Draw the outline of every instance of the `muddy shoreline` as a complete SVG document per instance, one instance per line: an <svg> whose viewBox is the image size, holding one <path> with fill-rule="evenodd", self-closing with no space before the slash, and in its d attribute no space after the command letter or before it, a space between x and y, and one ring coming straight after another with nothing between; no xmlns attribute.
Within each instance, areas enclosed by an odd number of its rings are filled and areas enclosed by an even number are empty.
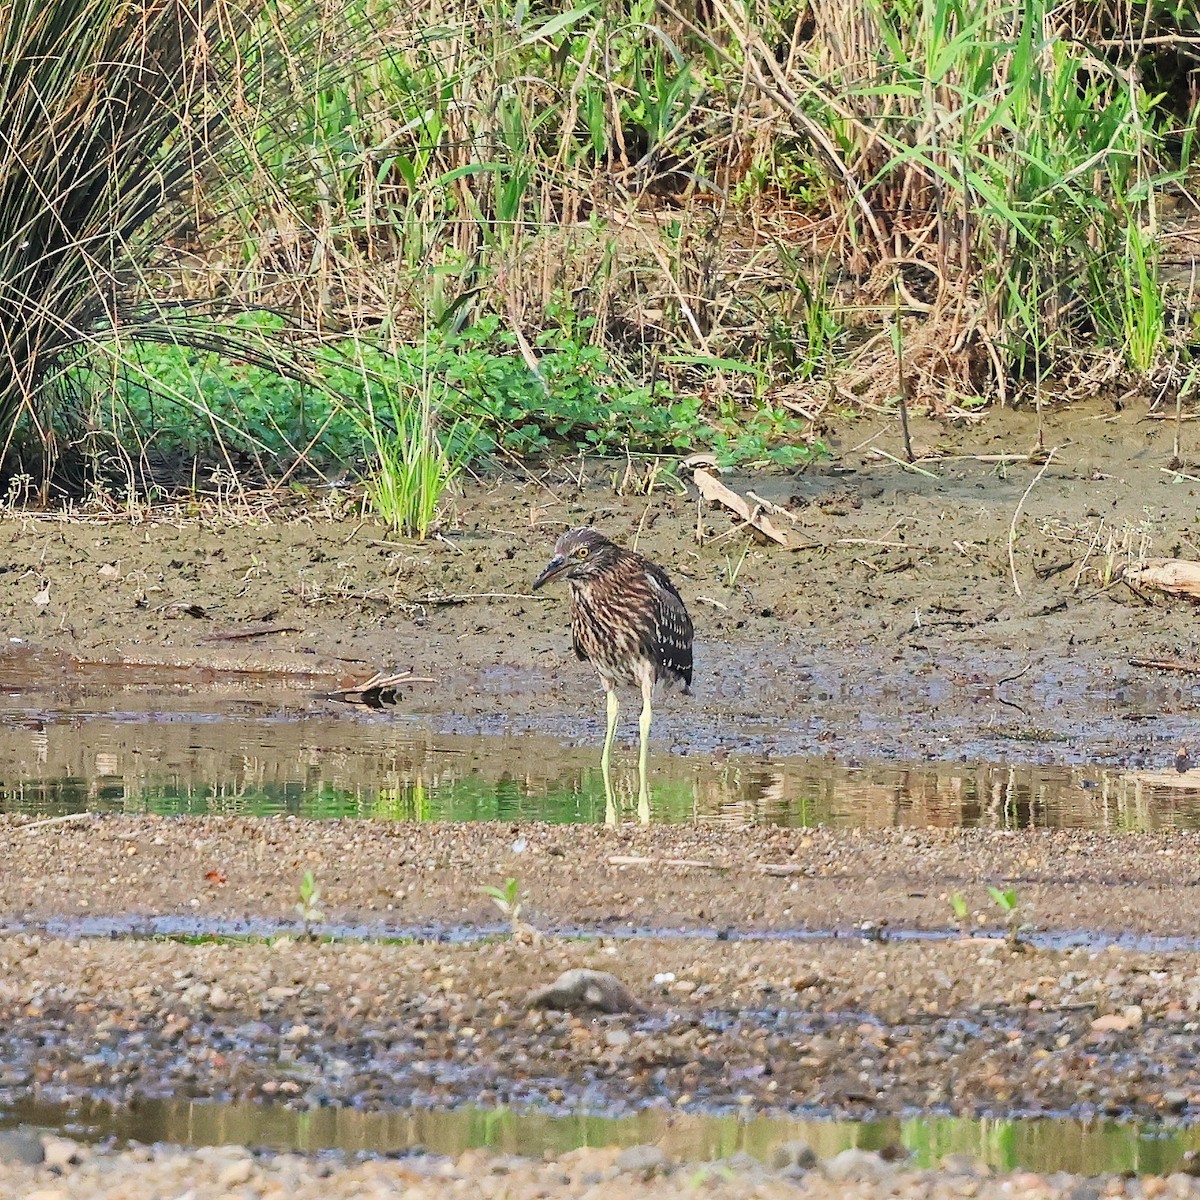
<svg viewBox="0 0 1200 1200"><path fill-rule="evenodd" d="M1200 1118L1200 1080L1193 1053L1200 1004L1194 976L1200 954L1084 944L1071 948L1009 947L982 885L991 880L1017 888L1021 919L1047 931L1195 930L1200 887L1194 868L1200 837L1184 835L850 833L522 826L518 854L509 826L107 817L50 827L5 822L10 861L0 902L5 922L58 916L58 928L0 935L0 1103L177 1094L387 1108L499 1105L615 1113L652 1105L862 1117L928 1110L975 1116L1010 1112ZM87 937L60 914L180 913L219 936L222 918L293 920L299 874L307 867L322 885L321 919L346 924L449 921L488 936L469 943L218 937L213 941ZM649 1011L615 1016L529 1011L528 990L576 966L617 972ZM480 883L519 877L525 928L508 937ZM736 933L830 928L841 935L811 941L743 940ZM972 897L966 935L952 937L951 893ZM593 924L589 938L556 936L556 923ZM903 928L940 928L945 940L906 940ZM631 933L672 927L672 937ZM719 936L687 936L716 924ZM35 1031L57 1030L49 1045Z"/></svg>
<svg viewBox="0 0 1200 1200"><path fill-rule="evenodd" d="M441 541L407 543L352 513L331 521L314 503L232 502L190 518L172 509L53 517L17 513L0 517L0 602L9 616L9 673L22 674L32 652L41 677L66 689L79 663L122 663L142 676L287 689L287 682L361 679L379 669L411 669L432 679L403 696L403 708L448 733L534 732L589 745L603 728L601 693L591 671L571 656L563 594L528 591L560 529L588 521L664 563L680 586L697 625L696 695L660 705L655 748L673 753L828 753L841 758L1009 758L1017 761L1162 763L1190 735L1197 696L1191 678L1131 667L1130 656L1196 657L1200 651L1192 606L1136 594L1119 581L1123 567L1148 555L1198 556L1193 470L1170 471L1173 425L1094 403L1047 416L1041 437L1058 452L1039 478L1036 461L1004 465L967 456L1035 450L1038 426L1031 416L1000 412L973 430L919 426L917 442L947 455L913 474L870 451L896 448L887 424L848 427L837 457L804 474L729 475L730 485L787 507L792 550L750 544L722 510L698 510L686 476L647 495L613 491L613 465L593 464L474 483L453 504ZM623 737L636 728L636 713L626 706Z"/></svg>
<svg viewBox="0 0 1200 1200"><path fill-rule="evenodd" d="M1200 925L1200 834L1085 830L783 829L754 824L623 827L106 814L47 826L12 811L0 817L0 1106L177 1096L382 1112L483 1103L554 1112L663 1110L868 1116L903 1113L1112 1115L1190 1127L1200 1116L1198 951L1190 943ZM721 512L698 510L685 482L646 495L614 486L611 464L471 483L437 542L408 544L356 516L258 498L203 511L0 515L0 603L10 615L0 678L14 731L30 733L30 761L52 753L46 725L115 713L132 731L126 752L136 759L138 723L189 711L226 722L274 706L292 722L330 708L310 693L392 668L429 676L388 713L342 712L346 739L365 722L505 738L543 761L546 742L597 755L603 717L597 681L571 657L563 596L527 592L559 528L589 521L665 563L697 620L697 695L659 706L651 767L675 755L715 764L815 753L835 762L984 760L1170 770L1177 747L1194 741L1194 678L1130 666L1130 657L1200 657L1194 609L1138 594L1119 582L1122 567L1151 555L1199 556L1193 469L1166 470L1173 430L1132 413L1083 405L1046 418L1050 466L965 457L1035 449L1035 419L1006 413L966 431L918 424L916 439L943 452L918 475L871 453L897 450L887 425L847 429L838 459L804 475L729 476L726 482L788 508L793 550L750 545ZM648 1006L644 1014L531 1013L527 990L574 965L615 971ZM72 1171L0 1174L0 1194L107 1195L157 1179L155 1161L99 1153ZM860 1185L864 1193L989 1195L989 1181L903 1173ZM603 1194L614 1178L516 1164L514 1180L545 1195ZM323 944L287 934L304 870L320 882L322 927L343 935ZM762 1178L732 1171L712 1194L821 1194L824 1177ZM528 929L511 938L480 886L518 878ZM1019 917L1043 940L1012 950L987 886L1016 889ZM493 1169L481 1159L405 1186L474 1194ZM222 1171L190 1151L170 1167L223 1195ZM629 1194L683 1195L687 1171L629 1183ZM1002 1193L1068 1194L1079 1180L1031 1176ZM365 1166L330 1167L349 1196ZM1189 1178L1174 1175L1155 1194L1190 1195ZM625 710L619 759L627 766L633 707ZM99 743L87 751L93 769L118 761ZM141 937L174 921L186 938ZM969 910L959 931L950 900L960 893ZM297 1158L298 1182L320 1164Z"/></svg>

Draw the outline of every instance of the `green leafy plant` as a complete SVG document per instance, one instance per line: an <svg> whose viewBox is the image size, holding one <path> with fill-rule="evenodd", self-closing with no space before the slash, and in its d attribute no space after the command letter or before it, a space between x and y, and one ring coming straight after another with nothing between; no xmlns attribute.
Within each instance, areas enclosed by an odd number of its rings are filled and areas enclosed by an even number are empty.
<svg viewBox="0 0 1200 1200"><path fill-rule="evenodd" d="M5 215L0 254L0 459L24 442L41 460L47 477L65 448L79 446L86 395L78 390L80 364L92 363L103 374L117 374L138 345L206 346L288 374L289 361L277 346L241 342L227 319L243 302L180 303L174 274L163 273L162 246L194 237L197 210L221 211L246 177L235 112L257 111L268 126L279 127L283 99L273 87L290 52L272 20L261 21L266 0L142 3L119 0L46 0L0 6L0 42L6 67L0 75L0 209ZM303 1L289 18L303 23L316 6ZM312 80L311 70L294 63L297 80ZM202 190L204 203L180 203Z"/></svg>
<svg viewBox="0 0 1200 1200"><path fill-rule="evenodd" d="M321 470L362 462L372 502L385 520L416 536L426 536L440 497L471 458L493 452L533 455L576 446L601 454L633 451L674 453L708 446L722 462L772 462L783 466L805 461L824 451L820 443L796 442L807 426L771 408L705 414L698 398L674 396L663 379L651 387L621 382L601 349L573 339L587 335L588 326L551 329L540 335L539 381L497 319L489 317L457 334L429 333L423 343L386 349L363 338L342 338L303 352L304 378L288 378L261 367L174 345L140 347L117 375L115 392L95 370L79 373L79 380L94 397L90 422L126 445L136 445L143 430L143 452L187 460L231 453L267 463L303 463ZM235 325L246 337L273 338L283 334L282 319L264 314L242 316Z"/></svg>
<svg viewBox="0 0 1200 1200"><path fill-rule="evenodd" d="M367 499L379 516L396 531L423 541L429 536L441 500L474 448L473 430L464 430L461 422L456 422L444 435L439 428L440 420L433 403L431 382L426 376L418 389L392 384L374 387L369 380L364 390L365 429L374 456L366 476Z"/></svg>
<svg viewBox="0 0 1200 1200"><path fill-rule="evenodd" d="M968 903L962 893L954 893L948 898L955 920L959 925L961 933L965 936L969 927L969 918L970 912Z"/></svg>
<svg viewBox="0 0 1200 1200"><path fill-rule="evenodd" d="M738 578L752 545L752 539L748 539L740 555L735 562L731 556L726 555L726 575L728 585L731 591L736 587Z"/></svg>
<svg viewBox="0 0 1200 1200"><path fill-rule="evenodd" d="M293 907L304 924L306 936L310 938L314 936L312 926L324 919L321 891L311 870L307 870L302 878L298 891L299 900Z"/></svg>
<svg viewBox="0 0 1200 1200"><path fill-rule="evenodd" d="M500 912L510 923L514 934L521 926L520 916L525 898L520 891L518 880L513 877L508 877L502 886L486 885L479 887L480 893L489 897Z"/></svg>
<svg viewBox="0 0 1200 1200"><path fill-rule="evenodd" d="M1006 939L1010 946L1016 948L1022 945L1022 937L1033 928L1029 923L1022 923L1020 916L1020 903L1017 891L1013 888L1001 889L989 884L988 891L989 895L1005 919L1007 930Z"/></svg>

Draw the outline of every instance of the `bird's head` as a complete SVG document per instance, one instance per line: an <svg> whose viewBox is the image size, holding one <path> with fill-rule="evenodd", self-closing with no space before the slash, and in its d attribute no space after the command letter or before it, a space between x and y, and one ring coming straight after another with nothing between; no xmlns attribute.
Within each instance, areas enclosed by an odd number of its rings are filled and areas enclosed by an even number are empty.
<svg viewBox="0 0 1200 1200"><path fill-rule="evenodd" d="M581 580L601 574L614 560L620 551L618 547L593 528L584 527L570 530L561 535L555 546L553 557L544 569L533 582L532 586L535 591L548 582L561 576L571 580Z"/></svg>

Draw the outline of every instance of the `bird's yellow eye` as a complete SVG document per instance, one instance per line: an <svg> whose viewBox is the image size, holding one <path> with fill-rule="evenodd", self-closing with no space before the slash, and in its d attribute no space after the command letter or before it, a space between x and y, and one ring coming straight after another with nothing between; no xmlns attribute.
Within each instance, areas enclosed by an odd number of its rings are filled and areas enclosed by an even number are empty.
<svg viewBox="0 0 1200 1200"><path fill-rule="evenodd" d="M589 554L589 549L585 546L579 546L575 552L575 556L579 559L582 560L587 558Z"/></svg>

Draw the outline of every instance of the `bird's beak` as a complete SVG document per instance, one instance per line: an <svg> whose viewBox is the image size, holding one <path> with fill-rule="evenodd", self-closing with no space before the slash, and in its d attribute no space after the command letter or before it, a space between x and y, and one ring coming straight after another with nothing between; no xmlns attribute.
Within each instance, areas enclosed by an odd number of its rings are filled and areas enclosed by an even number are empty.
<svg viewBox="0 0 1200 1200"><path fill-rule="evenodd" d="M537 590L565 570L568 565L568 560L561 556L555 556L532 583L532 589Z"/></svg>

